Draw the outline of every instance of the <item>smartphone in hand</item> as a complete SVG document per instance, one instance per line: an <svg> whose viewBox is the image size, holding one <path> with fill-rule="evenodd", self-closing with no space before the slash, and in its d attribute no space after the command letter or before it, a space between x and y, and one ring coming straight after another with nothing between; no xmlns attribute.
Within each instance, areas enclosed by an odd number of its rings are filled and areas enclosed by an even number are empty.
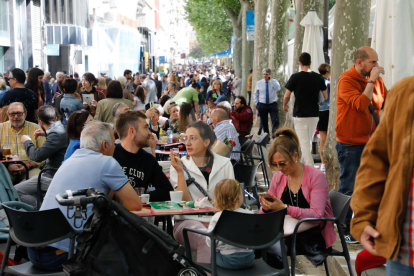
<svg viewBox="0 0 414 276"><path fill-rule="evenodd" d="M267 193L258 193L259 196L263 197L267 200L271 202L274 202L275 200L272 195L271 195Z"/></svg>

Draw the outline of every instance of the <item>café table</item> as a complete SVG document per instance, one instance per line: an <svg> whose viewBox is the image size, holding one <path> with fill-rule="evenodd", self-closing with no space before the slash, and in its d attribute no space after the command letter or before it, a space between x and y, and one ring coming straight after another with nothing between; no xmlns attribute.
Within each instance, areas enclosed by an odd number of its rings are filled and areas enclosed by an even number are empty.
<svg viewBox="0 0 414 276"><path fill-rule="evenodd" d="M0 159L0 163L7 164L20 164L24 166L26 170L26 180L29 179L29 170L25 162L29 160L26 159L14 158L8 158L4 159Z"/></svg>
<svg viewBox="0 0 414 276"><path fill-rule="evenodd" d="M143 209L145 209L149 210L148 212L136 211L132 211L132 213L134 213L142 217L165 217L166 219L166 230L163 226L163 229L167 231L166 232L172 236L173 236L172 216L177 215L199 215L197 216L206 215L214 215L216 209L212 207L206 207L195 209L194 208L184 209L183 207L182 212L155 212L151 209L150 205L144 205ZM165 224L165 219L164 222Z"/></svg>

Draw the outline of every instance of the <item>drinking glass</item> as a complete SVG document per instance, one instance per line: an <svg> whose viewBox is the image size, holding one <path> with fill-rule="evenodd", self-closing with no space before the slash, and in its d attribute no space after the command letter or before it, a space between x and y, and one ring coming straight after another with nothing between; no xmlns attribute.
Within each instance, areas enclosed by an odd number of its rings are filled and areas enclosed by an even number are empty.
<svg viewBox="0 0 414 276"><path fill-rule="evenodd" d="M179 148L173 148L173 154L179 157L180 157L180 155Z"/></svg>
<svg viewBox="0 0 414 276"><path fill-rule="evenodd" d="M11 149L9 145L3 145L3 151L2 155L7 158L11 156Z"/></svg>

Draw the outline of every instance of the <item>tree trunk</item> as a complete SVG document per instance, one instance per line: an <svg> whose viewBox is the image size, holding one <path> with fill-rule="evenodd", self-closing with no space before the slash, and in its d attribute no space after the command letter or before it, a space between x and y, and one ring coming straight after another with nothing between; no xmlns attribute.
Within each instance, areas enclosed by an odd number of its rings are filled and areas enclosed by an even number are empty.
<svg viewBox="0 0 414 276"><path fill-rule="evenodd" d="M253 41L247 41L246 22L246 11L250 10L254 10L254 3L249 3L251 2L241 0L242 7L241 11L242 15L242 77L242 82L241 95L247 99L248 95L247 94L247 80L250 74L250 71L253 67L253 55L254 45Z"/></svg>
<svg viewBox="0 0 414 276"><path fill-rule="evenodd" d="M285 85L287 81L288 57L287 48L289 24L289 12L290 0L272 0L271 24L270 28L269 49L269 63L268 67L272 70L272 76L281 84L281 89L278 94L279 125L282 126L285 121L286 114L283 110L283 100L285 92Z"/></svg>
<svg viewBox="0 0 414 276"><path fill-rule="evenodd" d="M271 15L268 12L270 5L270 0L255 0L255 29L254 52L253 64L252 87L252 96L251 102L254 103L254 93L256 84L262 77L262 70L268 67L268 60L269 56L268 54L270 21L267 17ZM252 103L252 109L256 110L255 106Z"/></svg>
<svg viewBox="0 0 414 276"><path fill-rule="evenodd" d="M326 176L329 183L330 189L338 189L340 171L336 149L335 150L336 143L335 128L337 108L336 110L337 93L336 92L338 80L341 73L349 69L353 63L353 54L359 47L367 45L368 41L369 20L370 16L371 1L345 0L337 0L336 5L334 27L332 47L332 62L331 73L332 71L330 94L330 107L329 122L327 136L327 140L322 150L322 154L326 165Z"/></svg>
<svg viewBox="0 0 414 276"><path fill-rule="evenodd" d="M233 59L235 74L237 76L241 75L242 71L242 31L241 20L236 20L236 21L233 25L234 40Z"/></svg>
<svg viewBox="0 0 414 276"><path fill-rule="evenodd" d="M322 18L324 1L322 0L295 0L296 5L295 30L294 52L293 61L293 66L292 73L295 73L299 71L299 60L298 62L299 57L302 52L303 41L304 35L304 27L300 23L304 17L305 17L309 10L315 10L319 18ZM292 92L292 94L289 103L289 111L286 116L286 120L285 125L292 128L294 127L293 118L293 110L295 98Z"/></svg>

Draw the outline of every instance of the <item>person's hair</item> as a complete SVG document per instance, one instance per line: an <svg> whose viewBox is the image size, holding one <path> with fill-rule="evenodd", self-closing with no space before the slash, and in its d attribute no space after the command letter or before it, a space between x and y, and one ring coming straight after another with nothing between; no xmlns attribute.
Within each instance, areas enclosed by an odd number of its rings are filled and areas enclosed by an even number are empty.
<svg viewBox="0 0 414 276"><path fill-rule="evenodd" d="M197 121L197 122L190 124L186 129L193 128L197 129L203 141L204 140L210 139L210 143L207 147L207 148L209 151L216 140L217 139L215 134L211 127L205 123L201 121Z"/></svg>
<svg viewBox="0 0 414 276"><path fill-rule="evenodd" d="M269 74L271 74L271 70L272 69L266 68L262 70L262 73L266 73L265 72Z"/></svg>
<svg viewBox="0 0 414 276"><path fill-rule="evenodd" d="M143 74L142 74L138 77L141 79L146 79L147 77L147 75Z"/></svg>
<svg viewBox="0 0 414 276"><path fill-rule="evenodd" d="M248 72L252 73L253 71L253 69L249 69L251 70Z"/></svg>
<svg viewBox="0 0 414 276"><path fill-rule="evenodd" d="M26 87L30 89L36 93L34 94L38 94L40 90L41 99L42 98L44 102L46 99L45 91L44 88L43 83L42 81L39 85L38 77L40 76L44 76L44 71L38 68L33 68L29 71L26 84Z"/></svg>
<svg viewBox="0 0 414 276"><path fill-rule="evenodd" d="M365 61L367 59L369 59L369 55L368 54L365 50L359 49L354 53L354 63L356 64L358 59L362 59L360 60ZM14 77L14 74L13 75Z"/></svg>
<svg viewBox="0 0 414 276"><path fill-rule="evenodd" d="M97 80L94 75L94 74L88 72L83 75L83 76L87 82L88 81L91 85L91 86L95 86L97 84Z"/></svg>
<svg viewBox="0 0 414 276"><path fill-rule="evenodd" d="M198 83L194 83L190 86L192 86L192 88L196 89L196 88L200 89L201 87Z"/></svg>
<svg viewBox="0 0 414 276"><path fill-rule="evenodd" d="M112 109L112 115L115 119L116 115L118 115L120 112L120 108L124 106L128 106L126 104L122 102L119 102L115 104Z"/></svg>
<svg viewBox="0 0 414 276"><path fill-rule="evenodd" d="M105 83L105 78L101 77L98 77L97 80L98 80L97 82L97 86L99 89L106 90L107 88L106 81Z"/></svg>
<svg viewBox="0 0 414 276"><path fill-rule="evenodd" d="M240 104L246 105L247 104L246 99L242 96L238 96L235 98L240 99Z"/></svg>
<svg viewBox="0 0 414 276"><path fill-rule="evenodd" d="M214 90L214 85L217 84L221 85L220 86L220 93L222 90L222 84L220 80L215 80L213 83L213 88Z"/></svg>
<svg viewBox="0 0 414 276"><path fill-rule="evenodd" d="M128 133L128 129L133 126L135 130L139 130L138 129L139 118L146 120L147 118L145 114L137 110L130 110L116 116L115 119L115 129L120 139L122 139L126 137Z"/></svg>
<svg viewBox="0 0 414 276"><path fill-rule="evenodd" d="M124 71L123 76L125 77L127 75L131 73L132 73L132 71L127 69L125 70Z"/></svg>
<svg viewBox="0 0 414 276"><path fill-rule="evenodd" d="M229 118L229 113L223 109L221 108L217 108L212 111L213 114L217 114L219 118L219 119L224 120L228 120Z"/></svg>
<svg viewBox="0 0 414 276"><path fill-rule="evenodd" d="M325 75L326 73L331 72L331 67L330 65L326 63L322 63L318 68L318 70L321 75Z"/></svg>
<svg viewBox="0 0 414 276"><path fill-rule="evenodd" d="M63 84L65 80L70 79L72 79L68 76L66 74L63 78L59 78L59 80L57 82L58 87L60 91L63 91Z"/></svg>
<svg viewBox="0 0 414 276"><path fill-rule="evenodd" d="M195 114L193 109L192 104L188 103L182 103L180 110L178 122L178 126L177 130L180 131L185 131L187 128L191 123L196 121L196 119Z"/></svg>
<svg viewBox="0 0 414 276"><path fill-rule="evenodd" d="M169 95L165 95L161 97L160 102L160 104L163 108L165 104L170 98Z"/></svg>
<svg viewBox="0 0 414 276"><path fill-rule="evenodd" d="M11 70L10 73L12 73L13 77L14 78L16 79L18 83L23 84L26 80L26 75L22 69L18 68L15 68Z"/></svg>
<svg viewBox="0 0 414 276"><path fill-rule="evenodd" d="M223 179L218 182L215 187L214 192L214 197L213 204L215 208L221 211L226 209L229 210L235 210L239 208L240 204L239 199L242 192L241 186L237 180L231 179Z"/></svg>
<svg viewBox="0 0 414 276"><path fill-rule="evenodd" d="M195 76L192 74L190 74L189 77L191 79Z"/></svg>
<svg viewBox="0 0 414 276"><path fill-rule="evenodd" d="M173 99L169 98L171 99L167 100L167 101L163 107L163 108L166 113L171 115L169 111L171 110L169 109L173 106L176 106L175 100L174 102Z"/></svg>
<svg viewBox="0 0 414 276"><path fill-rule="evenodd" d="M216 106L219 108L225 108L229 114L232 112L232 108L231 104L227 101L221 101L223 102L219 102Z"/></svg>
<svg viewBox="0 0 414 276"><path fill-rule="evenodd" d="M125 84L126 86L127 80L124 76L119 76L118 78L117 76L117 81L120 83L122 88L124 88ZM110 82L108 85L109 87Z"/></svg>
<svg viewBox="0 0 414 276"><path fill-rule="evenodd" d="M6 88L6 83L4 79L2 78L0 78L0 89L5 90Z"/></svg>
<svg viewBox="0 0 414 276"><path fill-rule="evenodd" d="M78 83L75 79L67 78L69 79L64 79L62 84L62 88L63 88L65 93L68 94L72 94L76 92L78 87Z"/></svg>
<svg viewBox="0 0 414 276"><path fill-rule="evenodd" d="M55 108L49 105L44 105L46 106L41 106L38 110L38 119L40 120L47 125L51 125L57 121L56 111Z"/></svg>
<svg viewBox="0 0 414 276"><path fill-rule="evenodd" d="M171 74L169 78L169 82L173 81L171 82L177 82L177 76L176 78L175 74Z"/></svg>
<svg viewBox="0 0 414 276"><path fill-rule="evenodd" d="M290 128L285 127L279 129L275 131L274 136L275 137L270 147L268 157L269 166L273 170L277 169L277 165L272 161L273 155L277 152L281 154L288 162L294 162L292 157L296 151L300 159L301 154L300 150L300 145L298 137L294 130Z"/></svg>
<svg viewBox="0 0 414 276"><path fill-rule="evenodd" d="M309 53L305 52L304 52L300 54L299 58L299 62L304 66L309 66L311 63L311 57Z"/></svg>
<svg viewBox="0 0 414 276"><path fill-rule="evenodd" d="M51 75L51 73L47 71L46 71L44 75L44 77L52 76Z"/></svg>
<svg viewBox="0 0 414 276"><path fill-rule="evenodd" d="M90 114L90 112L84 109L85 110L79 110L74 112L69 116L66 127L67 135L67 143L69 144L71 139L72 140L80 140L80 136L82 131L84 127L84 125Z"/></svg>
<svg viewBox="0 0 414 276"><path fill-rule="evenodd" d="M101 151L103 142L106 141L110 145L112 145L111 132L112 134L114 129L112 124L99 121L91 121L85 124L80 136L80 148L85 148L90 149L96 151Z"/></svg>
<svg viewBox="0 0 414 276"><path fill-rule="evenodd" d="M201 83L207 83L207 80L204 76L201 80Z"/></svg>
<svg viewBox="0 0 414 276"><path fill-rule="evenodd" d="M211 96L208 100L208 102L210 102L214 104L215 102L214 98L212 97Z"/></svg>
<svg viewBox="0 0 414 276"><path fill-rule="evenodd" d="M106 98L115 98L122 99L123 97L123 90L119 81L114 81L116 80L112 81L108 84L108 85L106 93Z"/></svg>
<svg viewBox="0 0 414 276"><path fill-rule="evenodd" d="M77 79L78 77L79 79L79 75L76 71L73 76Z"/></svg>
<svg viewBox="0 0 414 276"><path fill-rule="evenodd" d="M144 88L142 86L138 86L134 94L134 96L138 97L138 99L142 102L140 103L145 103L146 97Z"/></svg>
<svg viewBox="0 0 414 276"><path fill-rule="evenodd" d="M167 82L172 85L173 88L176 88L177 84L176 86L176 82L171 81Z"/></svg>
<svg viewBox="0 0 414 276"><path fill-rule="evenodd" d="M19 102L12 102L14 103L10 103L8 107L8 109L9 111L11 107L15 105L19 105L22 106L22 107L25 113L26 111L27 113L27 109L23 103Z"/></svg>
<svg viewBox="0 0 414 276"><path fill-rule="evenodd" d="M78 82L77 85L76 93L77 92L78 93L82 92L83 89L82 82Z"/></svg>

